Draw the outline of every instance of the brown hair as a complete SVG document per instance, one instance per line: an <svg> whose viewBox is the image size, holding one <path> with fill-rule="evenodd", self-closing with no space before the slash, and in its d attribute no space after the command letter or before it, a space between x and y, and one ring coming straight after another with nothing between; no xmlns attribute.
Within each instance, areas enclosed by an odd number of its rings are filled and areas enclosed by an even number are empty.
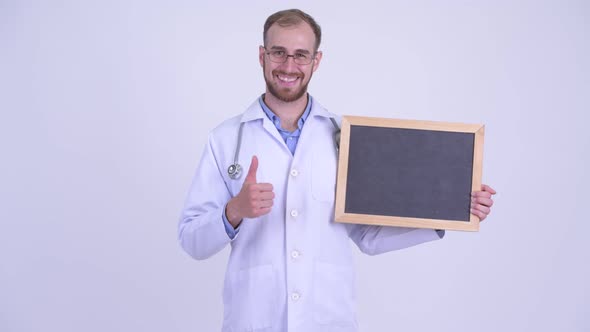
<svg viewBox="0 0 590 332"><path fill-rule="evenodd" d="M263 38L264 43L266 44L266 38L267 32L271 26L275 23L282 27L287 27L299 24L303 21L310 25L315 35L316 40L315 45L315 51L317 51L320 45L321 39L321 29L313 17L302 11L298 9L290 9L277 12L268 17L264 25Z"/></svg>

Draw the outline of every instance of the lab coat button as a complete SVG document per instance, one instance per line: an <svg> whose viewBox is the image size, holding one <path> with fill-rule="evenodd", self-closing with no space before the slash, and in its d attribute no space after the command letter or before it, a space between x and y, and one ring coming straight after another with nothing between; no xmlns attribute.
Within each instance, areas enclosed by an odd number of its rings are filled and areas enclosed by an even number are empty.
<svg viewBox="0 0 590 332"><path fill-rule="evenodd" d="M294 292L293 294L292 292L291 299L294 301L298 301L300 297L300 294L296 292Z"/></svg>
<svg viewBox="0 0 590 332"><path fill-rule="evenodd" d="M294 259L297 259L299 256L299 252L297 250L293 250L291 253L291 257Z"/></svg>
<svg viewBox="0 0 590 332"><path fill-rule="evenodd" d="M296 210L292 210L290 214L291 214L292 217L297 217L298 215L298 211Z"/></svg>
<svg viewBox="0 0 590 332"><path fill-rule="evenodd" d="M298 176L298 171L296 169L292 169L294 170L290 170L292 171L290 172L291 176L295 177Z"/></svg>

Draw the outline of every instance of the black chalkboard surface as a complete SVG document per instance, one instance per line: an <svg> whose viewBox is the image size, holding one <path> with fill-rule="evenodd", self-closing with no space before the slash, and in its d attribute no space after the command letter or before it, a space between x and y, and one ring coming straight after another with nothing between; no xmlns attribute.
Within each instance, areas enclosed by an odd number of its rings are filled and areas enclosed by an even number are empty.
<svg viewBox="0 0 590 332"><path fill-rule="evenodd" d="M477 231L479 221L476 216L470 214L470 192L481 188L481 170L484 126L479 125L345 116L342 122L342 127L336 201L336 221L343 222L426 228Z"/></svg>

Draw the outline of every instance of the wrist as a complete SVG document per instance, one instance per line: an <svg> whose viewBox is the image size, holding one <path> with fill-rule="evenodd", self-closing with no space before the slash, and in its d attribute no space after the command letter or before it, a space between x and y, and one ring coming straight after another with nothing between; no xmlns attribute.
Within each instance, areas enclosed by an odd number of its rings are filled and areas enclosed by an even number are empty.
<svg viewBox="0 0 590 332"><path fill-rule="evenodd" d="M226 206L225 213L225 215L230 224L234 227L234 229L238 227L238 226L241 222L243 218L239 213L235 207L236 203L235 201L235 197L230 200Z"/></svg>

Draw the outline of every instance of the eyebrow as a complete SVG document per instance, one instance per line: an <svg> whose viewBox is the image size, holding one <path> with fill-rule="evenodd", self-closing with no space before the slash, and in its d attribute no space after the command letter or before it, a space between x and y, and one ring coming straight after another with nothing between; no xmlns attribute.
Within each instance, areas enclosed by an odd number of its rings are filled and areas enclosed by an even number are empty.
<svg viewBox="0 0 590 332"><path fill-rule="evenodd" d="M295 50L295 53L298 53L311 54L311 52L307 50L303 49L299 49ZM269 49L274 50L279 50L286 51L286 49L285 47L277 46L273 46Z"/></svg>

